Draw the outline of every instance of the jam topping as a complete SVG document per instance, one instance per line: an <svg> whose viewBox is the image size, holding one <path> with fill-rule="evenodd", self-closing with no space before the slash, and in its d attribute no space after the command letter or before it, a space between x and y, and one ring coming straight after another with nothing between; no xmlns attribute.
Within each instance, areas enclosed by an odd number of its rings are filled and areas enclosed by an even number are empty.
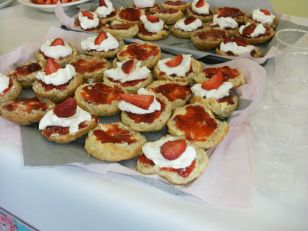
<svg viewBox="0 0 308 231"><path fill-rule="evenodd" d="M148 123L152 123L155 119L159 118L161 114L164 110L166 105L164 105L166 104L158 99L156 99L160 102L161 106L161 110L160 111L158 110L152 113L144 114L138 114L127 112L128 117L132 119L136 123L143 123L141 122Z"/></svg>
<svg viewBox="0 0 308 231"><path fill-rule="evenodd" d="M120 81L114 80L110 78L108 78L108 80L115 83L119 83L122 87L126 87L135 86L144 81L144 79L136 80L129 81L121 83Z"/></svg>
<svg viewBox="0 0 308 231"><path fill-rule="evenodd" d="M39 64L34 62L35 63L31 63L26 65L20 66L15 69L15 72L20 75L26 76L32 74L30 73L36 72L42 69L42 68Z"/></svg>
<svg viewBox="0 0 308 231"><path fill-rule="evenodd" d="M56 85L58 86L51 84L45 84L43 81L39 80L38 81L44 89L46 91L50 91L54 89L58 90L62 91L60 90L65 90L69 85L71 81L70 79L70 81L66 83L61 85Z"/></svg>
<svg viewBox="0 0 308 231"><path fill-rule="evenodd" d="M45 136L49 137L54 134L65 135L69 134L69 127L55 126L49 126L47 127L42 131ZM87 127L87 126L86 122L83 122L79 124L79 129L83 129L83 128Z"/></svg>
<svg viewBox="0 0 308 231"><path fill-rule="evenodd" d="M110 124L112 125L108 125L108 127L106 131L102 130L94 130L93 133L95 135L96 139L102 143L126 143L130 144L136 142L136 139L132 137L130 131L120 128L119 127L117 124Z"/></svg>
<svg viewBox="0 0 308 231"><path fill-rule="evenodd" d="M119 23L121 24L108 25L107 27L108 29L121 30L126 30L132 27L133 26L135 25L128 23Z"/></svg>
<svg viewBox="0 0 308 231"><path fill-rule="evenodd" d="M245 15L244 14L240 9L236 8L228 7L223 7L225 8L220 8L218 11L218 17L230 17L235 18L241 16Z"/></svg>
<svg viewBox="0 0 308 231"><path fill-rule="evenodd" d="M144 25L145 24L140 24L138 25L139 31L137 32L146 36L152 36L154 33L147 31Z"/></svg>
<svg viewBox="0 0 308 231"><path fill-rule="evenodd" d="M224 67L208 68L204 69L203 73L205 74L207 78L210 78L219 72L223 73L224 81L227 81L229 79L233 79L239 76L240 74L238 70L234 68L230 68L229 66L222 66Z"/></svg>
<svg viewBox="0 0 308 231"><path fill-rule="evenodd" d="M239 37L235 37L231 38L226 38L224 39L224 43L229 43L234 42L239 46L241 46L246 47L248 44L246 41Z"/></svg>
<svg viewBox="0 0 308 231"><path fill-rule="evenodd" d="M102 83L97 83L92 85L88 85L82 88L81 95L84 100L90 103L97 104L110 104L114 101L120 99L120 94L124 93L123 92L120 88L116 86L112 87L104 84Z"/></svg>
<svg viewBox="0 0 308 231"><path fill-rule="evenodd" d="M119 14L120 18L122 18L129 21L138 21L140 20L141 12L139 9L135 8L126 8L121 10L120 10Z"/></svg>
<svg viewBox="0 0 308 231"><path fill-rule="evenodd" d="M187 17L184 21L184 24L187 25L188 25L195 21L197 19L195 17L189 16L191 17Z"/></svg>
<svg viewBox="0 0 308 231"><path fill-rule="evenodd" d="M163 3L165 4L175 6L185 5L186 3L187 2L177 1L167 1Z"/></svg>
<svg viewBox="0 0 308 231"><path fill-rule="evenodd" d="M244 36L249 37L251 33L253 33L257 26L256 24L250 24L250 25L244 28L242 34Z"/></svg>
<svg viewBox="0 0 308 231"><path fill-rule="evenodd" d="M160 48L154 45L148 44L142 44L134 43L127 46L126 50L120 52L119 56L126 56L130 58L135 59L142 61L148 60L147 59L151 56L155 56L159 54Z"/></svg>
<svg viewBox="0 0 308 231"><path fill-rule="evenodd" d="M6 105L5 104L5 109L8 111L14 111L18 109L22 111L23 112L30 113L35 110L39 110L46 111L48 108L48 104L39 100L39 99L35 97L36 98L31 98L18 100L13 102Z"/></svg>
<svg viewBox="0 0 308 231"><path fill-rule="evenodd" d="M210 29L212 30L200 31L201 32L197 33L197 36L201 39L205 40L210 39L225 39L223 38L227 37L226 32L222 30L214 29Z"/></svg>
<svg viewBox="0 0 308 231"><path fill-rule="evenodd" d="M237 94L232 90L230 90L229 93L229 95L217 100L217 101L221 103L225 102L230 105L234 104L234 102L233 97Z"/></svg>
<svg viewBox="0 0 308 231"><path fill-rule="evenodd" d="M6 89L5 88L1 94L0 92L0 97L4 95L10 91L10 90L13 86L13 81L11 78L9 81L9 85Z"/></svg>
<svg viewBox="0 0 308 231"><path fill-rule="evenodd" d="M139 160L142 164L147 165L154 166L155 165L153 161L149 159L143 154L138 157L138 162Z"/></svg>
<svg viewBox="0 0 308 231"><path fill-rule="evenodd" d="M168 100L172 102L176 100L176 99L180 99L185 100L190 93L191 95L191 91L189 86L184 86L174 83L166 83L168 84L161 85L153 89L155 93L160 93L165 96Z"/></svg>
<svg viewBox="0 0 308 231"><path fill-rule="evenodd" d="M76 72L82 74L87 73L91 73L99 70L105 67L105 61L104 61L97 59L93 60L89 60L81 58L82 59L77 60L77 61L72 63L72 64L76 70Z"/></svg>
<svg viewBox="0 0 308 231"><path fill-rule="evenodd" d="M186 113L183 115L176 115L174 118L175 124L177 128L178 129L185 132L185 136L188 140L199 141L206 141L209 136L214 132L217 127L217 124L215 120L206 112L202 106L196 105L190 105L186 107Z"/></svg>
<svg viewBox="0 0 308 231"><path fill-rule="evenodd" d="M175 172L176 173L182 177L188 177L195 168L196 166L196 161L194 160L188 167L184 168L177 169L165 167L160 168L160 170L165 171L171 172Z"/></svg>

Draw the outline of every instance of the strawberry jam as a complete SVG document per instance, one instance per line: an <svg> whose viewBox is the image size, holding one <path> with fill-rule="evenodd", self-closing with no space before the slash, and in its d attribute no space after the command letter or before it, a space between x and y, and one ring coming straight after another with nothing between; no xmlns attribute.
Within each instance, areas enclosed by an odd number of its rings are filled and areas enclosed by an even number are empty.
<svg viewBox="0 0 308 231"><path fill-rule="evenodd" d="M179 168L179 169L164 167L160 168L160 170L165 171L171 172L175 172L176 173L182 177L188 177L195 168L196 164L196 163L195 159L188 167L184 168Z"/></svg>
<svg viewBox="0 0 308 231"><path fill-rule="evenodd" d="M158 99L156 99L160 102L161 106L161 110L159 112L158 110L153 112L154 113L144 114L138 114L127 112L128 117L132 119L136 123L143 123L141 122L148 123L152 123L155 119L159 118L161 114L164 110L166 105L161 101Z"/></svg>
<svg viewBox="0 0 308 231"><path fill-rule="evenodd" d="M138 84L144 81L145 79L134 80L121 83L120 81L115 80L108 78L109 81L116 83L120 83L121 86L124 87L136 86Z"/></svg>
<svg viewBox="0 0 308 231"><path fill-rule="evenodd" d="M69 127L55 126L49 126L47 127L42 131L45 136L49 137L54 134L62 135L66 135L69 134ZM85 122L83 122L79 124L79 129L83 129L83 128L87 127L87 123Z"/></svg>
<svg viewBox="0 0 308 231"><path fill-rule="evenodd" d="M9 84L7 88L5 89L0 93L0 97L6 94L10 91L13 86L13 81L11 78L9 81Z"/></svg>
<svg viewBox="0 0 308 231"><path fill-rule="evenodd" d="M107 27L108 29L121 30L127 30L133 26L133 24L127 23L119 23L121 24L108 25Z"/></svg>
<svg viewBox="0 0 308 231"><path fill-rule="evenodd" d="M218 17L230 17L235 18L241 16L245 15L244 14L240 9L236 8L228 7L223 7L225 8L220 8L218 11Z"/></svg>
<svg viewBox="0 0 308 231"><path fill-rule="evenodd" d="M230 92L229 90L229 95L217 100L217 101L221 103L225 102L230 105L234 104L233 97L235 96L235 92L231 90Z"/></svg>
<svg viewBox="0 0 308 231"><path fill-rule="evenodd" d="M66 83L61 85L56 85L58 86L51 84L45 84L43 81L39 80L38 80L40 84L41 84L45 91L50 91L54 89L58 90L62 91L60 90L65 90L69 85L70 81Z"/></svg>
<svg viewBox="0 0 308 231"><path fill-rule="evenodd" d="M154 166L155 165L153 161L149 159L143 154L138 157L138 162L139 160L142 164L147 165Z"/></svg>
<svg viewBox="0 0 308 231"><path fill-rule="evenodd" d="M187 4L185 3L187 2L177 1L167 1L163 3L165 4L175 6L179 6Z"/></svg>
<svg viewBox="0 0 308 231"><path fill-rule="evenodd" d="M140 24L138 25L139 29L139 32L137 33L140 33L146 36L152 36L154 33L147 31L145 27L144 28L144 24Z"/></svg>
<svg viewBox="0 0 308 231"><path fill-rule="evenodd" d="M81 93L82 98L86 101L95 104L110 104L114 101L120 99L120 94L124 93L123 92L120 88L116 86L114 87L109 86L102 83L96 83L96 84L83 87Z"/></svg>
<svg viewBox="0 0 308 231"><path fill-rule="evenodd" d="M177 128L178 129L186 133L185 134L185 135L188 140L199 141L206 141L209 136L214 132L217 127L217 125L216 121L212 118L210 116L204 109L202 106L196 105L190 105L186 107L186 113L183 115L176 115L174 118L175 124Z"/></svg>
<svg viewBox="0 0 308 231"><path fill-rule="evenodd" d="M45 111L49 108L48 107L47 103L40 101L38 98L34 97L36 98L31 98L18 100L9 104L5 105L5 109L9 111L12 111L16 110L21 107L23 108L22 111L28 113L29 113L35 110L40 110Z"/></svg>
<svg viewBox="0 0 308 231"><path fill-rule="evenodd" d="M125 56L129 58L144 61L150 58L150 56L155 56L159 54L160 48L156 46L148 44L142 44L134 43L127 46L126 50L122 51L119 55L120 56Z"/></svg>
<svg viewBox="0 0 308 231"><path fill-rule="evenodd" d="M166 83L168 84L161 85L153 89L155 93L160 93L166 97L166 98L172 102L176 100L176 99L180 99L185 100L190 93L191 95L191 91L189 86L184 86L174 83Z"/></svg>
<svg viewBox="0 0 308 231"><path fill-rule="evenodd" d="M82 59L82 58L73 63L72 64L75 68L77 73L83 74L85 73L89 73L97 71L105 67L105 61L99 60L100 59L94 60L90 60Z"/></svg>
<svg viewBox="0 0 308 231"><path fill-rule="evenodd" d="M197 34L198 37L203 40L206 40L211 39L209 40L216 39L214 40L219 39L225 39L223 38L227 37L226 32L222 30L214 29L210 29L212 30L202 31L198 33Z"/></svg>
<svg viewBox="0 0 308 231"><path fill-rule="evenodd" d="M119 16L119 17L128 21L133 21L131 22L138 21L139 21L141 15L141 11L139 9L135 8L126 8L121 10L120 9Z"/></svg>
<svg viewBox="0 0 308 231"><path fill-rule="evenodd" d="M95 135L96 139L102 143L126 143L130 144L136 142L136 139L132 137L130 131L124 129L118 128L120 127L116 124L111 124L110 126L109 124L106 131L102 130L94 130L93 134Z"/></svg>
<svg viewBox="0 0 308 231"><path fill-rule="evenodd" d="M240 74L238 70L234 68L230 68L229 66L225 66L221 67L213 68L208 68L204 69L203 73L205 74L207 78L211 78L213 76L219 71L223 74L224 80L225 81L230 80L228 79L233 79L239 76Z"/></svg>
<svg viewBox="0 0 308 231"><path fill-rule="evenodd" d="M17 74L25 76L29 75L34 72L36 72L42 69L40 65L37 63L31 63L29 64L17 67L15 70L15 74L14 72L13 76Z"/></svg>
<svg viewBox="0 0 308 231"><path fill-rule="evenodd" d="M226 38L224 39L224 43L229 43L234 42L239 46L241 46L246 47L248 44L246 41L239 37L235 37L231 38Z"/></svg>

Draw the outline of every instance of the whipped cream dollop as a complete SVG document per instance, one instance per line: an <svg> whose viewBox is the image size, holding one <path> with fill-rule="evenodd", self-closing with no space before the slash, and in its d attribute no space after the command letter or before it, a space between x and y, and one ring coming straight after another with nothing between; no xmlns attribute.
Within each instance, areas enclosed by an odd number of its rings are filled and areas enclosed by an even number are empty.
<svg viewBox="0 0 308 231"><path fill-rule="evenodd" d="M267 29L263 26L264 25L260 23L259 25L258 23L255 29L249 36L252 38L258 37L259 36L265 34L266 30ZM241 35L243 34L243 30L250 25L252 24L250 23L245 24L247 25L242 25L239 29Z"/></svg>
<svg viewBox="0 0 308 231"><path fill-rule="evenodd" d="M164 28L164 23L160 18L158 22L153 22L155 23L150 22L145 15L142 15L140 18L141 22L143 23L145 28L148 32L155 33L159 32L160 31Z"/></svg>
<svg viewBox="0 0 308 231"><path fill-rule="evenodd" d="M194 95L199 96L206 98L211 98L220 99L224 97L229 95L229 90L233 87L232 83L228 82L224 82L216 89L206 90L202 88L201 84L195 84L195 85L191 87L191 89Z"/></svg>
<svg viewBox="0 0 308 231"><path fill-rule="evenodd" d="M65 57L71 54L72 54L73 51L71 47L66 43L63 45L50 46L53 41L48 40L43 43L40 49L44 54L44 55L48 57L57 59L63 57Z"/></svg>
<svg viewBox="0 0 308 231"><path fill-rule="evenodd" d="M161 150L161 146L168 141L173 141L180 138L170 136L166 136L168 137L164 137L159 140L152 142L147 142L144 146L143 144L142 150L145 156L149 159L153 161L157 166L162 167L175 168L173 169L185 168L191 165L191 164L196 158L196 151L194 147L188 144L185 150L177 159L173 160L169 160L165 159L160 150Z"/></svg>
<svg viewBox="0 0 308 231"><path fill-rule="evenodd" d="M255 46L251 45L244 46L240 46L235 42L230 42L226 43L222 42L220 45L220 50L224 52L231 52L235 55L241 55L246 53L250 53L251 51L255 49Z"/></svg>
<svg viewBox="0 0 308 231"><path fill-rule="evenodd" d="M9 87L9 79L10 81L9 77L6 77L8 76L2 74L1 72L0 74L0 93L4 93L2 92Z"/></svg>
<svg viewBox="0 0 308 231"><path fill-rule="evenodd" d="M205 4L203 6L199 7L196 6L196 4L197 4L199 0L194 0L191 5L192 7L192 11L198 14L209 15L209 10L210 6L209 3L205 2Z"/></svg>
<svg viewBox="0 0 308 231"><path fill-rule="evenodd" d="M78 17L81 28L85 30L88 29L96 28L99 24L99 20L98 16L94 13L92 13L93 17L93 19L89 19L88 17L83 16L82 12L81 11L78 15Z"/></svg>
<svg viewBox="0 0 308 231"><path fill-rule="evenodd" d="M146 79L149 73L151 73L151 71L145 66L141 66L141 62L139 60L137 63L135 68L131 73L127 74L122 70L122 65L127 61L122 61L124 62L117 62L115 68L107 70L105 70L104 75L105 76L114 80L119 81L122 83L130 81L137 80Z"/></svg>
<svg viewBox="0 0 308 231"><path fill-rule="evenodd" d="M122 111L130 112L136 114L147 114L152 113L156 111L160 111L161 109L161 105L157 100L153 92L147 90L143 88L140 88L137 93L140 95L154 95L154 99L148 109L144 109L127 102L123 100L120 101L118 105L119 109Z"/></svg>
<svg viewBox="0 0 308 231"><path fill-rule="evenodd" d="M89 121L92 119L91 114L85 111L79 107L77 105L77 108L76 112L73 116L66 118L61 118L54 114L53 110L48 111L40 121L39 124L39 130L42 130L50 126L54 126L69 127L69 132L72 133L77 132L79 129L79 124L85 121Z"/></svg>
<svg viewBox="0 0 308 231"><path fill-rule="evenodd" d="M157 65L158 65L159 70L166 73L166 75L173 75L173 74L177 76L185 76L187 72L189 72L191 65L191 55L182 55L183 57L182 63L177 66L173 67L170 67L166 65L166 62L173 58L168 58L160 60Z"/></svg>
<svg viewBox="0 0 308 231"><path fill-rule="evenodd" d="M183 18L176 22L177 23L173 26L177 29L181 29L179 30L190 32L196 30L201 27L202 27L202 22L201 20L197 18L191 23L186 25L184 21L185 21L185 18Z"/></svg>
<svg viewBox="0 0 308 231"><path fill-rule="evenodd" d="M262 23L265 24L272 24L275 18L275 16L271 14L269 15L267 15L259 9L257 9L252 11L252 19Z"/></svg>
<svg viewBox="0 0 308 231"><path fill-rule="evenodd" d="M111 14L114 10L113 4L109 0L105 0L105 2L106 6L100 6L96 8L95 12L99 18L100 17L103 18Z"/></svg>
<svg viewBox="0 0 308 231"><path fill-rule="evenodd" d="M155 0L135 0L133 1L135 6L138 8L144 8L153 7L155 4Z"/></svg>
<svg viewBox="0 0 308 231"><path fill-rule="evenodd" d="M95 42L96 36L92 36L85 39L86 40L81 41L81 46L83 50L91 50L102 51L106 52L110 50L118 48L119 46L120 45L118 40L113 36L109 33L107 31L107 38L104 40L98 45L95 44Z"/></svg>
<svg viewBox="0 0 308 231"><path fill-rule="evenodd" d="M76 74L75 68L72 65L68 64L64 67L66 68L61 68L59 69L55 72L51 74L47 75L46 74L46 73L41 71L36 74L36 79L40 80L46 84L51 84L55 86L61 85L66 83L70 81Z"/></svg>
<svg viewBox="0 0 308 231"><path fill-rule="evenodd" d="M213 16L213 24L215 25L219 25L220 29L229 28L236 28L238 27L238 23L233 18L229 17L218 17L218 14L217 14Z"/></svg>

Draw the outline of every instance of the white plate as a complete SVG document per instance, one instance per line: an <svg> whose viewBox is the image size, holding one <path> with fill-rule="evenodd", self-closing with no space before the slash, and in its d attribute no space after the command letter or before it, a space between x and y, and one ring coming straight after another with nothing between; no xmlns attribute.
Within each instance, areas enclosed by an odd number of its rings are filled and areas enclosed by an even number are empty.
<svg viewBox="0 0 308 231"><path fill-rule="evenodd" d="M30 1L32 0L18 0L19 3L26 6L38 9L39 10L46 12L54 12L55 8L56 8L56 4L50 5L45 5L35 4ZM73 6L90 1L91 0L80 0L78 1L67 3L62 4L62 6L65 10L66 9L70 7Z"/></svg>
<svg viewBox="0 0 308 231"><path fill-rule="evenodd" d="M14 1L12 0L8 0L4 1L0 1L0 8L3 8L7 6Z"/></svg>

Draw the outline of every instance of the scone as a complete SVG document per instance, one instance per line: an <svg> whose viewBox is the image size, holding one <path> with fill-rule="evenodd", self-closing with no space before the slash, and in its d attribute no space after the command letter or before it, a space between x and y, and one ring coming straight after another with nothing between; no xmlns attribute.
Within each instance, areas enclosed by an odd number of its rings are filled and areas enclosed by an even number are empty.
<svg viewBox="0 0 308 231"><path fill-rule="evenodd" d="M71 61L71 65L75 68L77 74L81 75L83 78L83 82L93 83L94 82L99 82L103 80L104 75L104 71L111 67L111 66L110 62L103 58L99 58L95 56L78 55Z"/></svg>
<svg viewBox="0 0 308 231"><path fill-rule="evenodd" d="M138 25L134 23L124 22L118 22L120 21L114 22L114 21L111 23L103 26L102 30L109 33L118 38L131 38L135 36L138 32Z"/></svg>
<svg viewBox="0 0 308 231"><path fill-rule="evenodd" d="M210 4L204 0L193 0L190 7L187 10L187 15L190 16L200 19L203 22L208 22L212 20L212 12L210 9Z"/></svg>
<svg viewBox="0 0 308 231"><path fill-rule="evenodd" d="M138 94L124 94L121 96L121 100L118 105L121 111L121 119L124 124L132 128L133 130L143 132L158 131L162 129L165 125L171 114L171 104L166 98L161 95L154 95L154 93L148 91L143 88L138 90Z"/></svg>
<svg viewBox="0 0 308 231"><path fill-rule="evenodd" d="M1 110L1 115L6 119L21 125L28 125L37 122L39 122L46 112L50 110L54 107L54 103L50 100L41 98L42 99L40 99L36 97L34 98L26 98L8 102L3 105L0 110Z"/></svg>
<svg viewBox="0 0 308 231"><path fill-rule="evenodd" d="M88 133L92 129L96 127L98 120L97 116L91 116L91 114L78 107L76 102L73 98L69 98L57 105L51 110L48 111L39 122L39 129L41 133L44 137L50 141L58 143L67 143L71 142Z"/></svg>
<svg viewBox="0 0 308 231"><path fill-rule="evenodd" d="M211 111L206 107L199 103L186 105L185 107L177 108L169 120L167 124L169 133L172 135L182 137L188 140L197 147L201 148L208 149L217 145L221 142L227 133L229 126L226 122L222 122L216 119Z"/></svg>
<svg viewBox="0 0 308 231"><path fill-rule="evenodd" d="M170 136L166 136L154 142L149 142L142 146L142 150L143 154L138 157L137 161L136 170L144 174L157 174L164 178L168 181L173 184L186 184L196 179L204 170L208 164L208 159L207 155L205 151L190 144L187 140L177 137Z"/></svg>
<svg viewBox="0 0 308 231"><path fill-rule="evenodd" d="M241 26L239 29L240 34L244 40L250 44L262 44L267 42L272 39L275 34L275 32L273 28L267 25L264 25L260 23L249 22L246 24Z"/></svg>
<svg viewBox="0 0 308 231"><path fill-rule="evenodd" d="M124 93L124 92L120 87L116 86L109 86L103 83L99 82L98 83L86 84L82 85L78 87L75 93L75 99L80 107L85 110L94 115L101 116L110 116L115 114L119 112L118 104L120 99L120 95Z"/></svg>
<svg viewBox="0 0 308 231"><path fill-rule="evenodd" d="M9 101L17 99L20 95L22 91L22 88L18 81L11 79L5 75L4 75L0 73L0 106Z"/></svg>
<svg viewBox="0 0 308 231"><path fill-rule="evenodd" d="M193 91L193 96L190 103L201 103L214 113L219 119L224 119L230 116L232 112L236 110L238 106L238 97L234 91L232 83L224 81L223 73L219 72L213 76L208 80L207 80L201 84L196 84L191 87L192 93Z"/></svg>
<svg viewBox="0 0 308 231"><path fill-rule="evenodd" d="M188 7L190 6L190 2L186 1L170 0L166 0L168 1L163 2L161 5L162 8L167 9L178 9L184 12L185 12Z"/></svg>
<svg viewBox="0 0 308 231"><path fill-rule="evenodd" d="M45 68L44 72L41 71L37 73L36 78L37 79L33 84L32 88L36 95L40 97L47 98L55 102L59 102L73 95L78 86L83 83L83 79L81 75L76 73L75 69L72 65L68 64L63 68L53 59L48 59Z"/></svg>
<svg viewBox="0 0 308 231"><path fill-rule="evenodd" d="M59 64L63 65L66 64L75 57L78 53L78 51L73 47L69 44L65 42L61 38L57 38L53 40L48 40L44 43L42 44L38 53L36 53L36 59L39 64L43 67L44 67L48 58L52 58L56 60Z"/></svg>
<svg viewBox="0 0 308 231"><path fill-rule="evenodd" d="M235 88L239 87L243 84L245 83L244 76L241 72L241 71L236 68L232 68L229 66L222 66L218 67L209 67L204 69L201 75L196 76L193 80L197 83L202 83L207 80L208 80L218 73L219 72L223 75L224 81L227 81L233 84L233 88Z"/></svg>
<svg viewBox="0 0 308 231"><path fill-rule="evenodd" d="M98 159L106 161L118 161L127 160L139 155L141 152L143 144L146 142L146 138L142 135L134 131L130 128L119 122L118 123L104 124L99 124L94 130L90 131L85 141L85 145L84 147L88 154Z"/></svg>
<svg viewBox="0 0 308 231"><path fill-rule="evenodd" d="M141 62L133 59L131 59L121 62L117 62L115 67L104 72L104 83L111 86L118 86L129 92L135 93L139 88L145 87L151 83L153 78L152 77L151 71L145 66L141 66Z"/></svg>
<svg viewBox="0 0 308 231"><path fill-rule="evenodd" d="M131 23L138 23L140 22L140 18L144 13L144 11L138 8L120 8L118 11L116 19L120 21Z"/></svg>
<svg viewBox="0 0 308 231"><path fill-rule="evenodd" d="M231 38L225 38L223 42L220 43L219 47L216 48L216 54L223 56L250 56L255 58L259 58L263 56L262 50L258 47L252 45L248 45L248 44L245 40L240 37L233 37Z"/></svg>
<svg viewBox="0 0 308 231"><path fill-rule="evenodd" d="M43 68L36 62L29 62L22 65L18 65L15 69L9 72L8 75L11 79L14 79L18 81L23 88L31 88L33 83L35 80L35 74Z"/></svg>
<svg viewBox="0 0 308 231"><path fill-rule="evenodd" d="M189 17L180 19L180 20L176 22L174 26L172 26L171 30L172 34L176 36L177 37L190 39L192 32L203 28L203 25L201 20L192 16Z"/></svg>
<svg viewBox="0 0 308 231"><path fill-rule="evenodd" d="M109 0L100 0L99 2L99 6L95 9L95 13L98 17L101 25L104 25L109 22L115 20L117 12L116 11L113 6L112 2Z"/></svg>
<svg viewBox="0 0 308 231"><path fill-rule="evenodd" d="M215 29L208 28L206 29L198 30L192 33L191 35L191 39L193 43L198 49L202 50L206 50L206 51L214 49L219 46L220 43L227 37L227 33L223 30L219 29Z"/></svg>
<svg viewBox="0 0 308 231"><path fill-rule="evenodd" d="M158 17L162 20L168 25L174 24L176 21L180 20L183 16L184 15L182 11L178 9L166 9L160 8L158 9L157 9L150 11L151 14Z"/></svg>
<svg viewBox="0 0 308 231"><path fill-rule="evenodd" d="M151 41L160 40L166 38L169 34L169 29L159 17L152 15L142 15L140 18L141 22L142 22L139 26L139 30L137 34L138 37L143 40Z"/></svg>
<svg viewBox="0 0 308 231"><path fill-rule="evenodd" d="M202 72L203 68L203 64L200 62L192 58L191 55L184 55L180 54L171 58L168 58L160 60L153 70L154 74L155 77L160 80L165 80L177 82L184 82L188 83L192 82L195 75L199 75Z"/></svg>
<svg viewBox="0 0 308 231"><path fill-rule="evenodd" d="M230 17L225 17L218 15L220 14L216 14L214 15L213 16L213 21L206 24L207 27L215 29L220 29L225 31L228 37L234 36L238 36L239 34L239 25L237 21L234 18Z"/></svg>
<svg viewBox="0 0 308 231"><path fill-rule="evenodd" d="M269 10L263 9L255 9L257 10L253 10L251 14L246 16L246 22L252 21L252 20L263 24L268 25L275 29L277 27L279 20L278 16L273 15Z"/></svg>
<svg viewBox="0 0 308 231"><path fill-rule="evenodd" d="M152 91L157 94L161 94L168 99L171 103L172 111L173 111L177 108L185 105L186 103L190 98L192 93L188 84L182 82L162 81L155 81L147 87L147 89Z"/></svg>
<svg viewBox="0 0 308 231"><path fill-rule="evenodd" d="M85 40L81 41L81 46L83 50L83 53L89 56L94 56L100 58L114 58L124 45L123 40L115 37L111 34L107 32L101 32L96 36L90 36L85 39Z"/></svg>
<svg viewBox="0 0 308 231"><path fill-rule="evenodd" d="M156 65L159 60L161 56L161 51L159 46L153 43L147 43L149 42L145 43L133 43L129 45L125 45L122 49L117 55L118 60L120 61L124 61L128 59L135 59L139 61L141 61L141 65L147 67L151 69Z"/></svg>
<svg viewBox="0 0 308 231"><path fill-rule="evenodd" d="M100 22L100 19L99 19L97 14L93 12L87 11L80 11L78 14L77 18L75 20L75 26L87 32L97 32L101 31L102 25Z"/></svg>
<svg viewBox="0 0 308 231"><path fill-rule="evenodd" d="M221 7L216 9L216 14L217 14L221 17L229 18L233 18L239 25L242 25L245 21L245 13L242 12L239 8L231 7Z"/></svg>

